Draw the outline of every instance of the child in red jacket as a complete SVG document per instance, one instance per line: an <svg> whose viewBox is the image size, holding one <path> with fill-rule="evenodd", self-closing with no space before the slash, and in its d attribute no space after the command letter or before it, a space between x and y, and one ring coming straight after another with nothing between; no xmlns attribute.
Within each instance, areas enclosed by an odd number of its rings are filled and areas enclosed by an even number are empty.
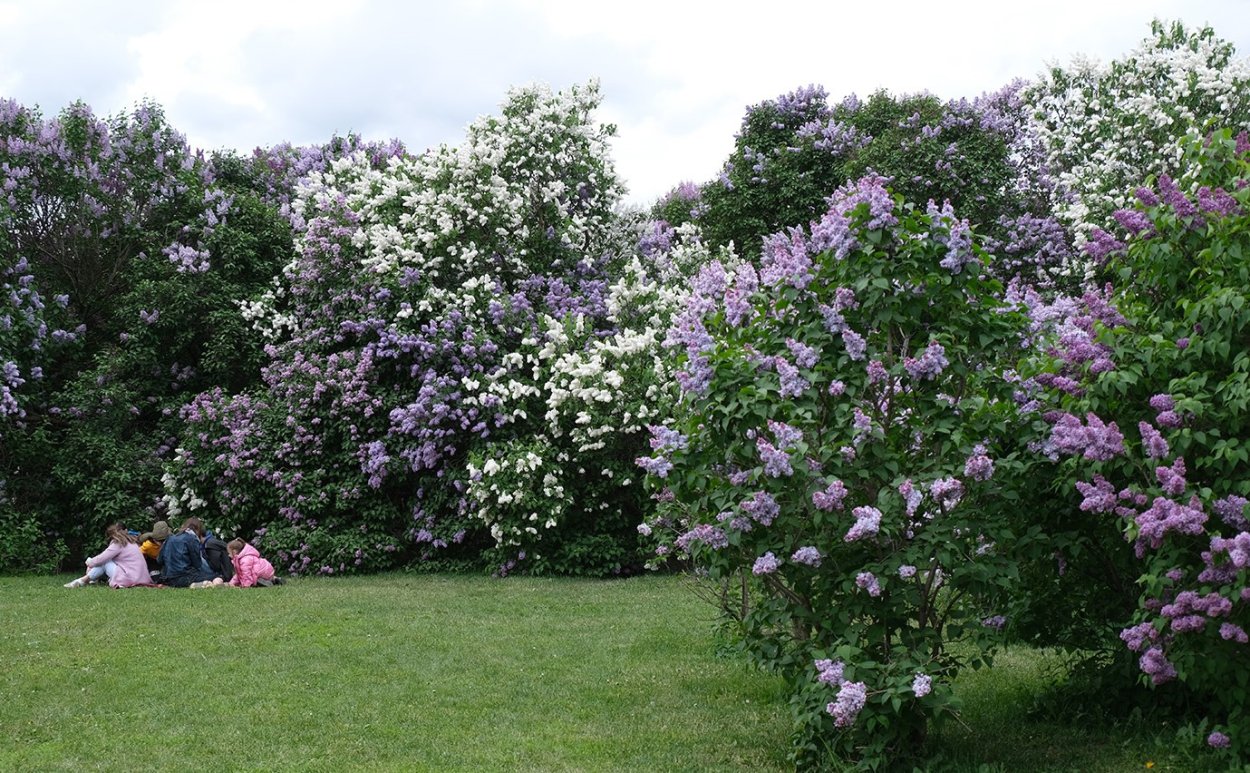
<svg viewBox="0 0 1250 773"><path fill-rule="evenodd" d="M272 584L275 574L274 568L270 562L262 557L254 547L240 539L234 539L227 546L234 569L234 575L229 584L238 587L249 587L256 586L260 580L265 582L259 584Z"/></svg>

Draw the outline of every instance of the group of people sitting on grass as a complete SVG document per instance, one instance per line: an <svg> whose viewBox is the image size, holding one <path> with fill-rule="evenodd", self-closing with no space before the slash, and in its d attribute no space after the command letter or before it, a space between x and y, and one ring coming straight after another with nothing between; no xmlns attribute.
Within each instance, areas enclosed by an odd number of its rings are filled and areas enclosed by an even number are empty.
<svg viewBox="0 0 1250 773"><path fill-rule="evenodd" d="M227 543L208 532L200 518L190 517L175 534L164 520L156 522L152 531L136 536L119 523L108 525L105 533L109 542L104 551L86 560L87 573L65 584L66 588L77 588L106 578L110 587L156 586L202 588L227 586L240 587L270 586L277 582L273 566L251 545L239 538Z"/></svg>

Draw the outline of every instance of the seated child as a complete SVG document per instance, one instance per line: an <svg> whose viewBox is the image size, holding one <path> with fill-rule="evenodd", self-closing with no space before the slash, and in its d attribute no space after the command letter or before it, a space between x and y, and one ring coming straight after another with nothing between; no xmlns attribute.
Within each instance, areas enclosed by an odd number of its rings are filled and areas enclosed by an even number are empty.
<svg viewBox="0 0 1250 773"><path fill-rule="evenodd" d="M156 521L151 531L143 534L139 537L140 549L146 560L149 571L155 576L159 573L161 568L159 560L160 549L164 543L172 534L166 521Z"/></svg>
<svg viewBox="0 0 1250 773"><path fill-rule="evenodd" d="M230 582L231 586L242 587L251 587L259 584L263 585L272 584L275 576L274 568L270 562L262 557L254 547L240 539L233 539L227 546L234 569L234 575Z"/></svg>
<svg viewBox="0 0 1250 773"><path fill-rule="evenodd" d="M87 573L82 576L64 585L68 588L76 588L101 579L107 575L110 587L119 588L153 584L139 546L133 541L125 528L120 523L112 523L107 528L105 533L110 542L103 552L86 560Z"/></svg>
<svg viewBox="0 0 1250 773"><path fill-rule="evenodd" d="M215 536L210 534L203 540L203 548L205 557L215 577L227 582L233 578L234 572L231 557L229 556L227 544Z"/></svg>

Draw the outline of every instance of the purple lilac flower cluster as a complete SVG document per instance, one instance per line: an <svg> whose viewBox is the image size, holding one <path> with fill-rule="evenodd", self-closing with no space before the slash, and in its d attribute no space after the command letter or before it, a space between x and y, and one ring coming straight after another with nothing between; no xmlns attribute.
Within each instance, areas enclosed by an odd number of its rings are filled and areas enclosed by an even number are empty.
<svg viewBox="0 0 1250 773"><path fill-rule="evenodd" d="M728 546L728 539L724 531L714 526L707 524L699 524L692 529L679 536L675 543L679 549L688 552L692 544L701 543L713 549L720 549Z"/></svg>
<svg viewBox="0 0 1250 773"><path fill-rule="evenodd" d="M911 689L916 698L923 698L931 692L932 688L932 677L922 673L917 673L914 677Z"/></svg>
<svg viewBox="0 0 1250 773"><path fill-rule="evenodd" d="M933 500L939 504L945 511L949 511L956 507L962 499L964 492L964 487L961 481L952 477L947 477L934 480L929 486L929 493Z"/></svg>
<svg viewBox="0 0 1250 773"><path fill-rule="evenodd" d="M1065 413L1058 416L1053 425L1050 441L1058 452L1070 455L1082 454L1087 460L1104 461L1124 453L1123 436L1114 422L1104 422L1093 413L1088 413L1085 425L1075 416Z"/></svg>
<svg viewBox="0 0 1250 773"><path fill-rule="evenodd" d="M882 591L878 578L872 572L861 572L856 575L855 583L857 587L867 592L870 597L876 598L881 596Z"/></svg>
<svg viewBox="0 0 1250 773"><path fill-rule="evenodd" d="M945 201L941 207L930 201L927 208L927 213L931 219L934 240L945 246L947 251L939 265L953 274L959 274L966 268L980 267L981 263L972 250L972 238L971 227L967 220L957 218L949 201Z"/></svg>
<svg viewBox="0 0 1250 773"><path fill-rule="evenodd" d="M988 448L983 444L978 444L973 447L973 452L965 462L964 473L965 477L978 481L987 481L992 478L994 471L994 462L988 455Z"/></svg>
<svg viewBox="0 0 1250 773"><path fill-rule="evenodd" d="M1146 546L1156 550L1162 546L1164 537L1171 533L1187 535L1199 535L1205 532L1204 526L1208 518L1207 514L1203 512L1201 503L1196 496L1191 498L1188 504L1182 504L1166 497L1156 497L1149 508L1140 513L1135 519L1139 532L1135 545L1135 549L1139 557L1143 556Z"/></svg>
<svg viewBox="0 0 1250 773"><path fill-rule="evenodd" d="M761 525L767 527L771 525L773 521L780 513L780 506L771 495L763 491L758 491L753 494L752 498L741 503L740 507L748 516Z"/></svg>
<svg viewBox="0 0 1250 773"><path fill-rule="evenodd" d="M793 470L789 456L785 451L774 446L762 436L758 436L756 440L757 451L764 466L764 474L771 477L787 477L793 474Z"/></svg>
<svg viewBox="0 0 1250 773"><path fill-rule="evenodd" d="M817 682L828 685L832 687L837 687L843 684L845 664L841 661L835 661L828 659L819 659L814 662L814 666L817 672Z"/></svg>
<svg viewBox="0 0 1250 773"><path fill-rule="evenodd" d="M813 546L804 546L796 550L791 557L792 562L818 568L821 564L822 556L819 550Z"/></svg>
<svg viewBox="0 0 1250 773"><path fill-rule="evenodd" d="M810 246L813 253L831 251L837 260L843 260L859 245L852 216L863 206L866 213L865 229L874 230L886 228L899 222L894 211L895 203L885 186L885 180L878 177L865 177L839 188L829 199L829 208L819 221L812 224Z"/></svg>
<svg viewBox="0 0 1250 773"><path fill-rule="evenodd" d="M817 491L812 494L812 501L815 507L823 511L843 510L843 501L849 493L842 481L834 479L823 491Z"/></svg>
<svg viewBox="0 0 1250 773"><path fill-rule="evenodd" d="M918 358L907 357L904 361L904 368L912 378L919 380L936 379L945 368L949 366L949 362L945 356L945 351L941 344L932 341Z"/></svg>
<svg viewBox="0 0 1250 773"><path fill-rule="evenodd" d="M867 506L853 508L852 513L855 517L856 521L844 536L844 542L853 542L868 537L874 536L879 532L882 516L881 511L874 507Z"/></svg>
<svg viewBox="0 0 1250 773"><path fill-rule="evenodd" d="M785 283L802 291L813 280L812 265L807 239L801 229L793 228L786 234L773 234L765 239L759 280L762 285L769 287L776 287Z"/></svg>
<svg viewBox="0 0 1250 773"><path fill-rule="evenodd" d="M827 705L826 710L833 718L837 727L844 728L852 725L866 704L867 696L867 687L865 683L844 681L840 685L838 694L835 700Z"/></svg>

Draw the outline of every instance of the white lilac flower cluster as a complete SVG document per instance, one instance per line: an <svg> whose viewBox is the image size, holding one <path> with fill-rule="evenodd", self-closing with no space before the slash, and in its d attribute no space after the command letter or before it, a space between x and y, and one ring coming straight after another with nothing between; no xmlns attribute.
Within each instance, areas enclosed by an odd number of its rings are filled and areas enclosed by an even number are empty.
<svg viewBox="0 0 1250 773"><path fill-rule="evenodd" d="M1177 25L1169 28L1156 21L1153 35L1124 57L1107 64L1078 58L1065 68L1055 67L1027 90L1026 99L1034 106L1031 130L1046 152L1046 162L1060 190L1054 205L1059 219L1075 229L1078 242L1085 243L1094 228L1106 227L1113 212L1128 205L1133 185L1150 176L1176 175L1181 165L1181 137L1210 128L1245 127L1250 118L1250 59L1233 57L1233 45L1216 37L1210 27L1192 33ZM1212 119L1220 125L1206 127Z"/></svg>

